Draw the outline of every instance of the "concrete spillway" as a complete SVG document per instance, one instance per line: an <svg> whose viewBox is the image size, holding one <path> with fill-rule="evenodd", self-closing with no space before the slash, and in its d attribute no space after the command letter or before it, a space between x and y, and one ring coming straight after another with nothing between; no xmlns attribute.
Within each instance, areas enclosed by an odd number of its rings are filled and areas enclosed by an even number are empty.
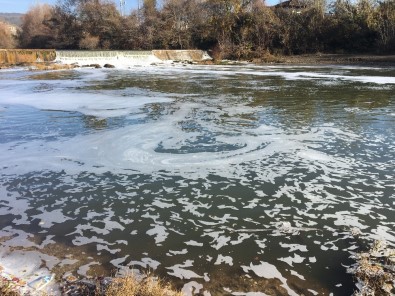
<svg viewBox="0 0 395 296"><path fill-rule="evenodd" d="M150 64L161 61L154 56L153 56L151 51L78 51L72 51L65 51L61 50L56 52L56 62L68 64L77 64L81 65L88 64L97 64L101 65L108 64L116 65L139 64Z"/></svg>
<svg viewBox="0 0 395 296"><path fill-rule="evenodd" d="M131 65L144 65L158 63L166 61L185 61L196 62L211 59L209 55L205 52L200 50L164 50L142 51L76 51L61 51L56 51L56 61L62 63L69 64L73 64L73 63L81 65L90 64L98 64L102 66L108 64L124 66Z"/></svg>
<svg viewBox="0 0 395 296"><path fill-rule="evenodd" d="M55 50L51 50L29 49L0 49L0 64L10 65L14 65L26 63L47 62L51 62L55 60L56 54Z"/></svg>
<svg viewBox="0 0 395 296"><path fill-rule="evenodd" d="M105 64L111 64L116 66L139 65L144 65L169 61L181 61L198 62L211 59L207 52L199 50L163 50L141 51L124 51L110 50L106 51L98 50L89 51L79 50L51 50L29 49L0 49L0 65L3 64L11 65L27 63L54 62L69 64L87 65L88 64L98 64L102 66Z"/></svg>

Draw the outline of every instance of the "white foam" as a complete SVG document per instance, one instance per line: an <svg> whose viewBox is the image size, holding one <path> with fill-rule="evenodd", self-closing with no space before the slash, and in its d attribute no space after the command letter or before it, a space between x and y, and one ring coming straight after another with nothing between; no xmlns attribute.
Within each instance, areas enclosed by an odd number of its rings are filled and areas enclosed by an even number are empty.
<svg viewBox="0 0 395 296"><path fill-rule="evenodd" d="M277 269L274 265L264 262L261 261L260 264L256 265L250 264L250 266L241 266L246 273L250 270L254 272L257 276L266 278L267 279L271 279L275 278L279 279L282 283L282 285L287 291L289 295L293 296L297 296L298 294L293 291L287 284L287 281Z"/></svg>
<svg viewBox="0 0 395 296"><path fill-rule="evenodd" d="M91 262L87 264L80 266L78 270L77 269L77 274L78 274L84 277L87 277L87 274L90 270L92 266L97 265L101 265L101 263L96 261L92 262Z"/></svg>
<svg viewBox="0 0 395 296"><path fill-rule="evenodd" d="M212 242L210 244L211 247L216 249L217 250L229 244L227 243L232 239L228 236L222 235L220 235L224 233L224 231L211 231L213 232L208 232L203 235L204 236L208 236L213 238Z"/></svg>
<svg viewBox="0 0 395 296"><path fill-rule="evenodd" d="M373 236L372 234L373 239L380 240L384 240L392 244L393 245L395 245L395 234L393 226L392 228L382 225L378 225L377 228L372 230Z"/></svg>
<svg viewBox="0 0 395 296"><path fill-rule="evenodd" d="M293 275L297 277L302 280L306 280L304 276L300 275L299 273L294 270L290 270L291 275Z"/></svg>
<svg viewBox="0 0 395 296"><path fill-rule="evenodd" d="M222 136L222 142L241 147L232 151L208 152L194 152L183 154L177 154L157 151L159 145L170 149L178 149L181 143L189 140L192 135L181 131L178 127L178 123L184 115L171 114L173 115L158 122L148 123L85 135L80 135L70 139L64 139L54 142L33 141L16 145L12 143L0 144L0 159L3 164L18 172L50 169L57 170L61 168L70 173L87 170L99 173L109 169L113 171L134 170L143 173L151 174L160 171L167 171L187 177L198 178L213 173L229 178L237 176L241 179L244 171L244 164L249 163L251 169L260 164L255 161L268 159L275 154L285 155L293 159L297 157L328 171L334 167L348 169L350 165L349 161L312 150L304 142L308 140L313 141L317 138L324 137L325 128L319 133L296 135L287 135L279 129L275 134L264 134L260 128L247 130L242 137L238 134ZM256 170L258 180L273 182L275 178L286 174L291 168L284 166L275 166L270 170ZM180 139L175 141L174 134ZM160 206L171 206L163 203ZM198 216L201 213L194 211Z"/></svg>
<svg viewBox="0 0 395 296"><path fill-rule="evenodd" d="M0 208L0 215L5 215L9 213L13 213L18 218L14 218L12 222L17 225L21 225L23 224L28 225L31 223L27 214L26 215L26 211L32 208L29 204L28 199L22 197L17 194L12 192L8 192L4 186L0 186L0 194L2 205Z"/></svg>
<svg viewBox="0 0 395 296"><path fill-rule="evenodd" d="M133 267L134 266L139 265L137 266L141 266L145 268L151 268L154 270L155 270L159 267L160 263L160 262L151 258L142 258L141 261L131 261L128 265Z"/></svg>
<svg viewBox="0 0 395 296"><path fill-rule="evenodd" d="M319 293L317 291L310 289L307 290L314 295L319 295Z"/></svg>
<svg viewBox="0 0 395 296"><path fill-rule="evenodd" d="M100 93L88 92L66 92L60 91L35 94L22 94L10 91L3 93L0 97L0 104L17 105L24 105L31 106L38 109L45 110L52 110L78 112L87 115L103 118L116 117L128 115L137 112L143 106L150 103L158 103L171 102L171 99L161 96L152 97L146 96L127 96L117 95L113 92L108 94L104 91Z"/></svg>
<svg viewBox="0 0 395 296"><path fill-rule="evenodd" d="M215 261L214 265L222 265L220 264L224 263L230 266L233 266L233 258L229 256L224 256L220 254L219 254L216 261Z"/></svg>
<svg viewBox="0 0 395 296"><path fill-rule="evenodd" d="M287 80L293 81L298 80L307 80L312 81L316 80L317 83L333 83L345 81L379 84L380 85L388 85L395 84L395 77L389 76L349 75L347 75L348 73L337 71L339 73L333 74L328 74L326 67L316 68L318 67L313 67L316 71L291 71L285 71L288 70L294 70L299 68L296 66L287 67L289 66L265 67L266 66L256 67L252 70L248 70L243 66L212 66L208 67L196 67L188 69L189 73L201 74L203 71L205 75L220 75L223 80L228 76L237 76L242 75L268 77L281 77ZM332 70L339 69L343 69L339 66L333 66ZM355 67L352 69L365 69L362 67ZM177 71L185 71L185 69L179 69Z"/></svg>
<svg viewBox="0 0 395 296"><path fill-rule="evenodd" d="M124 267L122 266L124 265L120 265L125 262L125 261L129 256L130 255L126 255L126 256L119 258L114 259L110 261L111 264L118 268Z"/></svg>
<svg viewBox="0 0 395 296"><path fill-rule="evenodd" d="M63 223L63 222L71 219L71 218L64 215L63 214L61 209L57 209L52 211L45 210L42 208L38 208L38 210L43 211L41 212L43 213L32 216L33 217L41 220L39 224L40 224L41 227L48 228L52 227L55 224Z"/></svg>
<svg viewBox="0 0 395 296"><path fill-rule="evenodd" d="M194 246L202 247L203 245L203 243L195 242L197 241L189 240L191 241L183 242L187 245Z"/></svg>
<svg viewBox="0 0 395 296"><path fill-rule="evenodd" d="M195 281L192 281L185 284L184 285L181 291L185 296L191 296L199 293L202 288L203 290L203 285Z"/></svg>
<svg viewBox="0 0 395 296"><path fill-rule="evenodd" d="M301 255L295 254L294 255L292 258L291 256L282 258L278 258L279 261L281 261L285 262L292 267L294 263L302 263L305 259L306 258L299 256Z"/></svg>
<svg viewBox="0 0 395 296"><path fill-rule="evenodd" d="M293 252L297 250L297 251L306 252L307 252L307 247L303 245L297 244L292 244L280 243L280 246L284 248L289 248L289 252Z"/></svg>
<svg viewBox="0 0 395 296"><path fill-rule="evenodd" d="M349 212L345 211L340 211L335 214L326 214L322 215L322 219L328 219L333 218L335 219L334 224L338 226L346 226L349 228L356 227L360 229L366 229L368 226L361 223L359 218L355 216L351 216L353 215Z"/></svg>
<svg viewBox="0 0 395 296"><path fill-rule="evenodd" d="M187 254L188 253L187 249L184 249L180 251L169 250L167 254L169 256L180 255Z"/></svg>
<svg viewBox="0 0 395 296"><path fill-rule="evenodd" d="M240 235L239 233L238 239L233 241L230 241L231 246L232 245L236 245L240 244L245 240L251 237L252 235L253 234L242 233Z"/></svg>
<svg viewBox="0 0 395 296"><path fill-rule="evenodd" d="M194 266L193 265L194 260L188 260L181 264L177 264L173 266L169 267L166 268L172 272L168 272L169 275L172 275L181 279L201 278L203 278L203 276L201 276L194 272L190 270L185 269L185 268Z"/></svg>
<svg viewBox="0 0 395 296"><path fill-rule="evenodd" d="M165 241L168 236L169 233L166 231L166 227L165 227L162 225L156 224L158 225L154 225L154 228L149 229L146 233L151 236L154 236L155 238L155 242L156 244L160 244Z"/></svg>

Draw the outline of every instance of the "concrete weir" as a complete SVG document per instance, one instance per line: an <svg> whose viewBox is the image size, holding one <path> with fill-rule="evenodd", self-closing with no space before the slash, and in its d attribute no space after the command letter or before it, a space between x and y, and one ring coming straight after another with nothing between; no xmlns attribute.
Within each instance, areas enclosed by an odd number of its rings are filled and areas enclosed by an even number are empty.
<svg viewBox="0 0 395 296"><path fill-rule="evenodd" d="M117 51L113 50L109 51L96 51L68 50L66 51L60 50L56 52L56 62L68 64L76 64L80 65L95 64L102 66L105 64L109 64L117 66L138 65L143 65L159 63L166 61L178 61L199 62L205 60L210 60L211 58L205 51L197 50L163 50L141 51Z"/></svg>
<svg viewBox="0 0 395 296"><path fill-rule="evenodd" d="M55 60L56 54L55 50L31 49L0 49L0 65L15 65L27 63L48 62L52 62Z"/></svg>
<svg viewBox="0 0 395 296"><path fill-rule="evenodd" d="M0 49L0 65L15 65L27 63L54 62L66 64L76 64L81 66L85 65L96 64L102 66L106 64L110 64L115 66L142 65L147 65L169 61L179 61L198 62L211 59L207 52L200 50L160 50L144 51L112 50L58 50L50 49L46 50L40 49Z"/></svg>

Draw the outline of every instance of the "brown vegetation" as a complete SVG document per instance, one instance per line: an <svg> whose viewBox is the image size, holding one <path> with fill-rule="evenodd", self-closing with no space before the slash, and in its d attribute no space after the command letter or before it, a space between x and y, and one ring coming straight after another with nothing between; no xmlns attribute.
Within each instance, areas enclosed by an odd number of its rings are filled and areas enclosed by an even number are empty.
<svg viewBox="0 0 395 296"><path fill-rule="evenodd" d="M141 280L137 279L133 274L122 278L112 278L110 285L102 286L99 280L94 286L92 290L87 287L83 288L83 287L78 288L79 284L77 283L71 283L72 288L67 288L68 292L64 290L64 295L97 296L172 296L183 296L183 293L175 290L171 287L171 285L161 280L149 275ZM0 295L5 296L22 296L19 292L20 289L11 281L0 277ZM44 292L43 295L47 295Z"/></svg>
<svg viewBox="0 0 395 296"><path fill-rule="evenodd" d="M51 48L49 42L52 38L52 32L50 28L45 23L51 18L52 14L52 7L46 3L42 5L37 5L31 8L23 17L21 32L19 40L22 48Z"/></svg>
<svg viewBox="0 0 395 296"><path fill-rule="evenodd" d="M180 292L173 290L170 285L162 281L151 276L149 276L141 281L137 280L135 276L128 276L126 277L117 279L110 284L105 290L105 296L122 296L126 295L135 296L181 296L184 295Z"/></svg>
<svg viewBox="0 0 395 296"><path fill-rule="evenodd" d="M319 52L330 53L380 53L395 54L395 2L391 0L327 0L298 0L298 5L280 5L276 7L268 7L263 0L163 0L160 10L155 0L145 0L140 10L136 10L125 16L121 15L113 1L106 0L60 0L56 6L50 7L46 5L33 7L25 16L23 26L24 32L20 37L21 44L26 47L69 49L130 49L141 50L164 49L196 49L211 50L214 57L218 59L251 59L274 55L310 54Z"/></svg>
<svg viewBox="0 0 395 296"><path fill-rule="evenodd" d="M20 294L14 290L12 286L9 281L5 279L0 277L0 295L5 296L20 296Z"/></svg>
<svg viewBox="0 0 395 296"><path fill-rule="evenodd" d="M16 46L17 42L16 38L12 34L7 24L3 22L0 21L0 48L5 48L5 49L9 48L13 48Z"/></svg>
<svg viewBox="0 0 395 296"><path fill-rule="evenodd" d="M358 283L358 291L354 292L354 296L385 295L394 295L395 291L395 250L388 247L384 241L375 241L369 251L361 253L355 255L356 262L355 266L350 269L349 272L353 273Z"/></svg>

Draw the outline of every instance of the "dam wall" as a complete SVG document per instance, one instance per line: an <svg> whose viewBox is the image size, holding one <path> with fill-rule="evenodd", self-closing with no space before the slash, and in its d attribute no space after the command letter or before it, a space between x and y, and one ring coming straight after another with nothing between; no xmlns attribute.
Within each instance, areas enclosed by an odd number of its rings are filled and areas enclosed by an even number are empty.
<svg viewBox="0 0 395 296"><path fill-rule="evenodd" d="M15 65L26 63L49 62L54 62L66 64L76 64L81 65L97 64L102 66L106 64L118 66L137 65L143 65L159 63L169 61L179 61L198 62L212 59L205 51L199 50L163 50L141 51L132 51L124 50L120 51L114 50L62 50L18 49L0 49L0 64Z"/></svg>
<svg viewBox="0 0 395 296"><path fill-rule="evenodd" d="M47 62L52 62L56 59L56 54L55 50L28 49L0 49L0 64L15 65L26 63Z"/></svg>
<svg viewBox="0 0 395 296"><path fill-rule="evenodd" d="M198 62L211 59L211 58L205 51L199 50L163 50L141 51L124 51L108 50L110 51L92 50L88 51L84 50L69 50L65 51L61 50L56 50L56 61L62 63L71 64L75 63L80 65L87 64L98 64L102 66L105 64L110 64L120 66L130 65L149 64L158 63L166 61L181 61Z"/></svg>
<svg viewBox="0 0 395 296"><path fill-rule="evenodd" d="M93 50L86 51L88 50L56 50L56 62L68 64L77 64L81 65L88 64L98 64L102 66L105 64L119 65L136 64L147 64L154 63L160 60L153 56L151 51L119 51L113 50L109 51Z"/></svg>
<svg viewBox="0 0 395 296"><path fill-rule="evenodd" d="M178 61L187 61L198 62L206 60L210 60L212 59L208 54L207 52L200 50L154 50L153 49L152 54L158 58L163 61L167 60Z"/></svg>

